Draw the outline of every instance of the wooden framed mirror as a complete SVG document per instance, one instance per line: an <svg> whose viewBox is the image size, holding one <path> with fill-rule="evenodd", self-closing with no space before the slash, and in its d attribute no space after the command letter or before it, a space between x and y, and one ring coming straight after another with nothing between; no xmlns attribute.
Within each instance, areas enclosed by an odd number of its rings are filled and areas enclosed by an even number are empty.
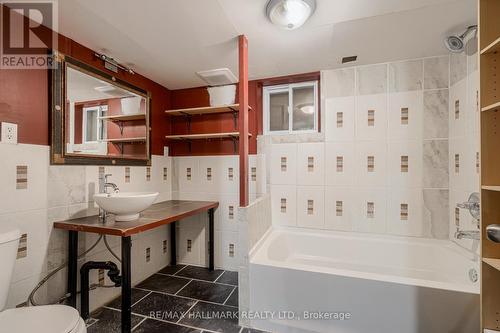
<svg viewBox="0 0 500 333"><path fill-rule="evenodd" d="M151 165L150 117L151 99L148 92L68 56L59 54L56 56L57 66L51 72L51 164L94 165Z"/></svg>

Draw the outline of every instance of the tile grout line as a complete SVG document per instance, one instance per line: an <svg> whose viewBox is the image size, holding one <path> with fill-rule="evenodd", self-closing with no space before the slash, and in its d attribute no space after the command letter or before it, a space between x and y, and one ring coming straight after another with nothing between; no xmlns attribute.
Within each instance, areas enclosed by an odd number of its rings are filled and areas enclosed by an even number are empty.
<svg viewBox="0 0 500 333"><path fill-rule="evenodd" d="M236 285L233 285L225 283L217 282L213 281L209 281L195 278L190 278L182 276L168 274L164 273L159 273L153 273L165 276L177 277L181 278L188 279L195 281L205 282L215 284L219 284L221 285L234 287Z"/></svg>
<svg viewBox="0 0 500 333"><path fill-rule="evenodd" d="M210 301L202 300L200 300L193 298L185 296L171 294L169 293L157 291L152 291L152 293L156 293L165 295L170 296L182 298L207 303L221 306L225 306L233 308L239 308L237 307L223 304ZM146 291L151 291L146 289L136 287L136 289L138 289Z"/></svg>
<svg viewBox="0 0 500 333"><path fill-rule="evenodd" d="M135 315L142 318L154 320L166 323L176 325L193 329L199 330L204 333L204 332L215 333L220 333L220 332L209 330L211 329L206 329L198 327L188 325L180 323L178 324L174 322L168 321L162 319L156 318L152 318L145 315L140 314L136 313L132 313ZM116 309L105 306L102 307L117 312L121 312L121 311Z"/></svg>
<svg viewBox="0 0 500 333"><path fill-rule="evenodd" d="M136 325L130 330L133 331L137 328L144 322L149 318L146 317L144 318Z"/></svg>
<svg viewBox="0 0 500 333"><path fill-rule="evenodd" d="M138 301L134 302L131 306L132 307L144 299L152 293L152 291L148 291L150 292L145 295L146 296L141 297Z"/></svg>
<svg viewBox="0 0 500 333"><path fill-rule="evenodd" d="M181 268L181 269L177 271L173 274L171 275L174 276L178 276L175 274L177 274L189 266L187 265L185 265L185 266Z"/></svg>
<svg viewBox="0 0 500 333"><path fill-rule="evenodd" d="M235 291L237 287L233 287L233 290L231 292L228 296L223 303L223 305L226 305L226 303L229 299L231 296Z"/></svg>
<svg viewBox="0 0 500 333"><path fill-rule="evenodd" d="M180 323L180 321L184 318L186 314L190 312L199 301L195 301L197 302L193 302L195 303L187 310L186 311L177 321L176 323Z"/></svg>
<svg viewBox="0 0 500 333"><path fill-rule="evenodd" d="M192 279L190 280L182 287L173 295L177 296L180 291L181 291L193 281Z"/></svg>
<svg viewBox="0 0 500 333"><path fill-rule="evenodd" d="M216 283L217 281L217 279L218 281L221 276L222 278L222 275L227 271L223 270L221 274L212 282Z"/></svg>

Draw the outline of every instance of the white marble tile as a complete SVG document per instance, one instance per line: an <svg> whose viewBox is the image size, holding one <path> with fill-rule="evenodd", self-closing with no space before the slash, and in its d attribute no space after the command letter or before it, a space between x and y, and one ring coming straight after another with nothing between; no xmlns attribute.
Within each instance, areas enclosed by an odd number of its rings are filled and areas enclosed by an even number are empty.
<svg viewBox="0 0 500 333"><path fill-rule="evenodd" d="M423 148L423 188L448 188L449 180L449 172L448 168L449 154L448 140L432 140L428 141L424 141Z"/></svg>
<svg viewBox="0 0 500 333"><path fill-rule="evenodd" d="M449 222L449 190L444 190L424 189L423 192L422 218L423 224L423 235L424 237L440 239L448 239L450 229Z"/></svg>
<svg viewBox="0 0 500 333"><path fill-rule="evenodd" d="M422 185L422 172L423 168L422 151L422 142L418 140L411 140L406 141L393 141L388 143L387 166L388 170L388 177L389 185L391 189L404 188L420 188ZM406 161L407 157L407 167L405 167Z"/></svg>
<svg viewBox="0 0 500 333"><path fill-rule="evenodd" d="M423 96L422 91L409 91L411 92L392 93L388 94L388 110L387 114L388 120L388 138L392 140L407 139L422 139L423 115Z"/></svg>
<svg viewBox="0 0 500 333"><path fill-rule="evenodd" d="M425 91L423 99L424 103L423 122L423 138L427 139L448 138L449 134L449 113L450 115L449 106L449 93L448 89L442 89L440 90L435 90Z"/></svg>
<svg viewBox="0 0 500 333"><path fill-rule="evenodd" d="M389 195L389 199L387 217L387 232L390 234L421 237L423 233L422 212L423 195L422 190L413 188L414 189L392 189ZM400 205L406 205L404 208Z"/></svg>
<svg viewBox="0 0 500 333"><path fill-rule="evenodd" d="M355 133L356 140L384 140L387 136L387 94L378 94L376 95L365 95L356 97L356 110ZM369 120L370 116L370 112L373 112L373 121Z"/></svg>
<svg viewBox="0 0 500 333"><path fill-rule="evenodd" d="M479 137L480 127L480 116L479 93L479 71L476 70L470 73L467 78L467 105L466 109L467 115L466 135L470 137Z"/></svg>
<svg viewBox="0 0 500 333"><path fill-rule="evenodd" d="M297 166L297 144L273 144L271 150L270 169L271 167L271 177L270 184L296 184Z"/></svg>
<svg viewBox="0 0 500 333"><path fill-rule="evenodd" d="M466 77L467 73L467 56L465 52L461 53L450 53L450 86L452 86Z"/></svg>
<svg viewBox="0 0 500 333"><path fill-rule="evenodd" d="M383 187L387 185L387 144L385 141L381 142L375 141L364 141L356 143L355 147L356 155L356 169L355 178L357 186L370 187ZM369 159L373 157L374 164L373 169L369 168Z"/></svg>
<svg viewBox="0 0 500 333"><path fill-rule="evenodd" d="M387 191L383 188L370 188L366 189L362 189L357 192L355 200L355 204L353 226L354 231L376 233L385 233L387 229L386 221L387 199ZM373 210L370 212L370 205L372 205Z"/></svg>
<svg viewBox="0 0 500 333"><path fill-rule="evenodd" d="M325 156L325 143L305 143L297 145L297 185L324 185L325 181L325 164L324 160Z"/></svg>
<svg viewBox="0 0 500 333"><path fill-rule="evenodd" d="M396 62L389 64L389 92L403 92L410 91L419 90L423 89L423 60L419 59L420 60L415 60Z"/></svg>
<svg viewBox="0 0 500 333"><path fill-rule="evenodd" d="M182 221L179 225L177 231L177 248L178 262L186 264L202 265L201 252L205 250L204 238L204 230L195 227L200 224L199 216L193 216Z"/></svg>
<svg viewBox="0 0 500 333"><path fill-rule="evenodd" d="M356 205L356 195L357 191L355 189L348 187L327 186L325 189L325 227L328 229L346 231L352 231L353 227L353 221L356 217L355 213Z"/></svg>
<svg viewBox="0 0 500 333"><path fill-rule="evenodd" d="M356 169L357 171L356 162L355 146L353 142L349 143L325 143L325 183L330 186L353 186L355 183Z"/></svg>
<svg viewBox="0 0 500 333"><path fill-rule="evenodd" d="M53 207L64 206L86 202L86 195L85 166L48 166L48 179L47 188L48 206L49 208Z"/></svg>
<svg viewBox="0 0 500 333"><path fill-rule="evenodd" d="M324 186L297 186L297 225L301 227L310 228L324 228L325 220Z"/></svg>
<svg viewBox="0 0 500 333"><path fill-rule="evenodd" d="M353 67L347 69L329 70L325 70L321 72L321 93L322 97L327 98L335 97L354 96L355 76Z"/></svg>
<svg viewBox="0 0 500 333"><path fill-rule="evenodd" d="M30 210L47 208L47 188L48 174L47 169L49 162L49 146L18 144L19 145L0 144L0 170L3 170L0 174L0 203L0 214ZM16 189L16 180L17 166L27 166L27 189Z"/></svg>
<svg viewBox="0 0 500 333"><path fill-rule="evenodd" d="M272 223L277 225L296 226L297 224L297 191L296 186L284 185L271 185L271 196L272 218Z"/></svg>
<svg viewBox="0 0 500 333"><path fill-rule="evenodd" d="M228 270L237 271L238 267L239 260L238 259L240 255L238 245L238 234L235 232L221 232L220 247L220 252L221 266Z"/></svg>
<svg viewBox="0 0 500 333"><path fill-rule="evenodd" d="M355 104L355 96L350 96L348 97L330 98L325 101L326 110L325 111L325 140L333 142L346 141L353 140L355 135L355 115L356 111Z"/></svg>
<svg viewBox="0 0 500 333"><path fill-rule="evenodd" d="M435 89L448 88L449 84L449 56L441 56L443 57L424 58L424 89Z"/></svg>
<svg viewBox="0 0 500 333"><path fill-rule="evenodd" d="M467 112L467 82L466 78L465 78L458 82L450 88L449 109L449 134L450 138L460 137L464 137L466 134L466 129L469 121L468 116L469 112Z"/></svg>
<svg viewBox="0 0 500 333"><path fill-rule="evenodd" d="M179 190L189 192L197 191L200 187L200 182L199 159L192 157L180 157L176 158L177 164L177 174L179 185Z"/></svg>
<svg viewBox="0 0 500 333"><path fill-rule="evenodd" d="M379 64L375 65L370 65L358 67L356 69L356 83L357 95L369 95L385 93L387 92L387 64Z"/></svg>

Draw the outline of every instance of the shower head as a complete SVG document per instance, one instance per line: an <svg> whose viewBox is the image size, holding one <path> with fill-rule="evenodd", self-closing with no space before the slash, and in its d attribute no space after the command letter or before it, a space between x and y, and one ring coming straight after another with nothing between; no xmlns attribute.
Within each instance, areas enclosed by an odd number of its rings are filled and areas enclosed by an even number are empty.
<svg viewBox="0 0 500 333"><path fill-rule="evenodd" d="M450 52L456 53L460 53L464 51L465 46L470 39L476 34L477 30L477 25L472 25L474 26L469 26L464 33L458 36L454 35L450 36L445 39L445 45Z"/></svg>

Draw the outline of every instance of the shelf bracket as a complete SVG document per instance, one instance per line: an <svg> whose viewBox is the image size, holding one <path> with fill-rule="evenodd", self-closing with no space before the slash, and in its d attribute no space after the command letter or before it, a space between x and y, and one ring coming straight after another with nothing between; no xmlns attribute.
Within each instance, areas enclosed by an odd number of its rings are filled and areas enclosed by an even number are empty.
<svg viewBox="0 0 500 333"><path fill-rule="evenodd" d="M231 108L233 111L233 116L234 126L235 130L238 130L238 112Z"/></svg>
<svg viewBox="0 0 500 333"><path fill-rule="evenodd" d="M124 126L122 121L118 121L117 124L118 124L121 135L123 135Z"/></svg>
<svg viewBox="0 0 500 333"><path fill-rule="evenodd" d="M192 119L192 115L184 112L181 112L181 114L183 114L187 119L187 127L188 133L191 133L191 127Z"/></svg>
<svg viewBox="0 0 500 333"><path fill-rule="evenodd" d="M233 145L233 149L235 154L237 153L238 143L237 137L233 136L232 137Z"/></svg>

